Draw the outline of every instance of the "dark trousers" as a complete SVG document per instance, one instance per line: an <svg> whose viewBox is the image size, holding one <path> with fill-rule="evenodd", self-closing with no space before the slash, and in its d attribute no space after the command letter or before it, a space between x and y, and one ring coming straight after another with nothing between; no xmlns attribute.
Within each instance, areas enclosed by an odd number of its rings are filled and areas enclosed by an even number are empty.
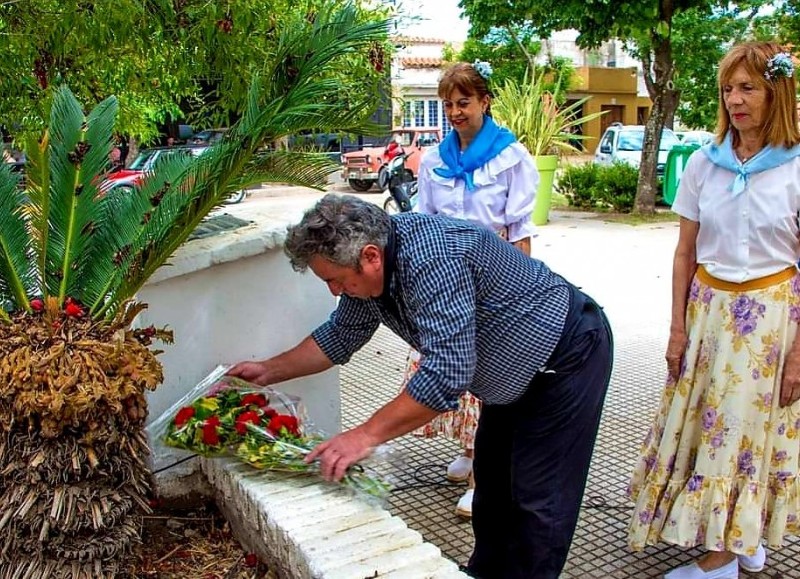
<svg viewBox="0 0 800 579"><path fill-rule="evenodd" d="M613 345L611 331L604 314L593 300L575 289L563 336L543 371L534 377L525 395L510 405L483 405L476 436L474 469L475 489L472 520L476 545L466 570L473 576L483 579L553 579L558 577L565 563L577 521L613 360Z"/></svg>

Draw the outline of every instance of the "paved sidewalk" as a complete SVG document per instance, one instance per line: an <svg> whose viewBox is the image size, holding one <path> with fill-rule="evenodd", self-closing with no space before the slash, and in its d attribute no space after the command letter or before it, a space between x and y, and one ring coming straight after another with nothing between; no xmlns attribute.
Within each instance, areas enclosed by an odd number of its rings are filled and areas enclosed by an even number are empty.
<svg viewBox="0 0 800 579"><path fill-rule="evenodd" d="M699 551L685 552L665 545L634 554L626 549L626 527L632 509L624 493L637 452L659 398L665 369L663 357L668 330L671 301L671 263L678 232L677 222L635 227L592 220L584 214L556 213L533 242L533 254L544 259L552 268L580 286L605 308L615 332L615 365L578 528L563 578L656 578L675 565L690 561ZM391 501L391 509L453 560L465 564L472 549L471 525L455 516L455 505L465 488L448 484L443 474L447 464L458 454L457 446L450 441L418 439L407 435L396 444L405 451L406 464L394 470L398 487ZM383 327L375 337L342 371L344 426L353 426L371 415L378 407L397 394L408 347ZM780 553L771 554L767 570L749 576L759 578L800 578L800 541L793 539Z"/></svg>

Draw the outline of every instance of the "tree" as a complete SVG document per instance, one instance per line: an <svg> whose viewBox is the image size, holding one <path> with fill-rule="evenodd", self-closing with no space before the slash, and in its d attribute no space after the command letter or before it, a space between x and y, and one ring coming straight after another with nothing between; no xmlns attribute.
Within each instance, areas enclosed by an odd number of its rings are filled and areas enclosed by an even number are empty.
<svg viewBox="0 0 800 579"><path fill-rule="evenodd" d="M741 5L727 5L719 7L700 7L687 10L676 15L673 24L672 40L675 57L675 87L680 96L676 115L684 125L692 128L713 129L717 120L718 94L716 73L717 64L732 45L758 33L765 18L759 15L760 2L750 6L740 2ZM639 50L639 46L632 46L634 54ZM647 48L646 40L640 46Z"/></svg>
<svg viewBox="0 0 800 579"><path fill-rule="evenodd" d="M489 62L493 68L492 83L496 86L503 86L507 80L520 83L531 67L535 64L534 60L541 48L541 43L536 40L530 30L514 30L510 28L492 28L487 34L479 38L469 35L461 51L455 56L455 60L466 62L473 62L477 60Z"/></svg>
<svg viewBox="0 0 800 579"><path fill-rule="evenodd" d="M0 497L0 577L109 578L119 576L138 538L140 513L148 510L148 445L143 430L147 412L144 392L161 382L161 368L150 346L154 339L171 340L170 333L153 327L133 329L130 324L144 305L132 301L151 275L162 266L209 212L233 192L258 182L286 182L323 188L334 166L327 156L262 148L260 144L303 131L342 128L358 132L375 104L373 94L353 95L347 102L338 98L345 86L325 72L355 54L367 60L374 46L387 38L387 22L362 22L355 6L330 4L310 18L296 12L275 40L261 75L249 86L241 118L224 139L201 156L172 155L157 164L139 191L121 195L101 195L99 189L111 146L119 102L113 95L103 100L88 113L65 84L54 90L48 127L42 138L28 141L25 191L5 163L0 164Z"/></svg>
<svg viewBox="0 0 800 579"><path fill-rule="evenodd" d="M263 72L287 28L300 17L312 22L324 6L343 6L346 0L227 0L223 3L198 0L33 0L14 2L0 0L0 34L4 39L4 57L0 63L0 124L16 135L41 129L49 113L49 104L57 88L66 82L81 102L90 107L112 94L117 97L120 107L118 129L145 142L157 135L157 125L168 119L187 117L206 126L227 126L243 108L247 95L247 83L252 73ZM343 55L320 73L342 80L343 85L360 92L373 90L384 76L383 68L392 45L387 40L377 41L369 53ZM383 19L389 11L386 7L371 8L365 0L357 0L355 7L358 22L373 22ZM342 91L337 97L349 99L351 93Z"/></svg>
<svg viewBox="0 0 800 579"><path fill-rule="evenodd" d="M555 30L574 29L579 30L578 45L585 48L597 47L604 41L614 38L639 46L638 55L643 65L644 79L653 104L646 128L634 213L652 213L655 209L657 152L665 120L671 118L677 106L678 96L674 83L675 67L673 31L676 16L690 9L709 10L718 4L713 0L633 0L609 2L602 0L461 0L461 4L470 20L474 32L483 33L493 26L528 25L534 28L540 37L546 37Z"/></svg>

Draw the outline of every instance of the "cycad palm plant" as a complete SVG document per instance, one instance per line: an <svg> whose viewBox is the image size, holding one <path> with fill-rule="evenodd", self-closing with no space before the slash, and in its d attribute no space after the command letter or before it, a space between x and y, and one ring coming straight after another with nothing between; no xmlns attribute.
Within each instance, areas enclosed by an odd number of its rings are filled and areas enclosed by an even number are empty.
<svg viewBox="0 0 800 579"><path fill-rule="evenodd" d="M282 32L267 82L253 81L246 110L228 138L200 157L170 156L156 166L140 190L130 195L103 195L100 186L111 146L117 103L111 96L86 116L70 91L62 87L54 97L49 126L43 138L29 143L25 190L7 168L0 166L0 498L0 576L4 579L58 577L115 577L138 540L139 515L148 508L148 444L143 432L147 411L144 393L162 381L161 368L150 345L154 339L170 340L169 332L152 328L132 329L131 322L144 305L133 301L138 290L189 236L203 218L235 191L258 182L285 182L322 188L333 167L324 156L263 149L262 145L305 130L362 130L374 96L352 97L344 105L337 97L343 86L322 71L353 54L365 54L386 38L386 22L364 23L354 5L338 4Z"/></svg>

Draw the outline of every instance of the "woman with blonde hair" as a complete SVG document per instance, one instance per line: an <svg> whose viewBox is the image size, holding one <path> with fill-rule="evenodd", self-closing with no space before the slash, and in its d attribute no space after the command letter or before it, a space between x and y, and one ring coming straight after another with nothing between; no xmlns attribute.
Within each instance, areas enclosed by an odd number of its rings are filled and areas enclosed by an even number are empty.
<svg viewBox="0 0 800 579"><path fill-rule="evenodd" d="M704 547L708 552L696 562L667 572L667 579L733 579L741 569L755 573L764 567L767 555L761 537L771 549L781 548L786 534L800 534L800 340L796 337L800 314L800 277L796 265L800 256L800 134L796 104L796 81L792 56L774 42L752 42L734 46L720 63L718 78L720 100L716 140L692 155L682 176L673 210L681 216L679 238L674 258L672 319L666 355L668 376L659 410L643 445L629 491L636 504L629 530L629 544L635 551L662 541L685 548Z"/></svg>

